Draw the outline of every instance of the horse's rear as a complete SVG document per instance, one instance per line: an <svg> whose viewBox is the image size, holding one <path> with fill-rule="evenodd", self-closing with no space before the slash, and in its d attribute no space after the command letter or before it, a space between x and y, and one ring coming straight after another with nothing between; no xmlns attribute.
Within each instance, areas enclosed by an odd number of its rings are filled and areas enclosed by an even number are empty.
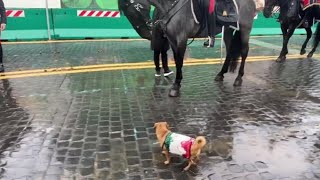
<svg viewBox="0 0 320 180"><path fill-rule="evenodd" d="M166 26L166 34L171 45L172 49L174 53L174 57L176 64L176 79L174 84L170 91L169 96L178 96L181 82L183 77L182 78L182 73L183 61L187 43L188 38L193 37L198 33L201 28L201 24L197 24L195 18L195 14L201 14L201 8L196 0L188 1L171 19ZM249 49L249 40L250 34L252 27L255 14L256 8L255 4L253 0L236 0L239 11L240 16L239 23L240 30L233 34L234 30L227 27L225 31L225 42L227 46L227 56L222 70L217 76L221 77L215 80L223 80L223 74L226 73L229 67L234 70L236 68L237 60L241 55L242 59L241 66L239 70L239 74L236 80L234 85L241 85L242 81L242 77L244 74L244 67L245 61L247 57ZM193 12L191 6L195 7Z"/></svg>
<svg viewBox="0 0 320 180"><path fill-rule="evenodd" d="M309 4L315 2L314 0L309 1L305 0L301 9L300 1L293 0L287 1L289 0L266 0L264 11L264 16L267 18L271 17L274 6L280 6L280 13L279 17L283 38L282 48L279 56L276 61L282 61L286 60L286 56L288 53L288 43L296 28L301 27L305 28L307 33L307 37L305 41L302 46L300 53L302 55L306 53L305 49L310 38L311 38L312 34L311 26L313 25L313 18L320 19L320 10L319 5L314 5ZM313 49L307 56L311 58L318 44L317 38L316 37ZM317 32L318 30L320 28L317 28ZM300 18L303 17L303 19Z"/></svg>
<svg viewBox="0 0 320 180"><path fill-rule="evenodd" d="M223 66L221 70L217 75L215 79L217 81L223 81L224 77L224 74L228 72L228 69L230 72L234 72L237 66L239 57L241 57L241 64L239 70L238 75L234 83L234 86L238 86L242 85L242 78L244 74L244 68L246 59L248 55L249 49L249 39L253 24L253 20L256 12L256 6L253 0L236 0L239 12L239 30L235 31L232 27L225 28L224 35L224 41L226 45L227 51L227 55Z"/></svg>
<svg viewBox="0 0 320 180"><path fill-rule="evenodd" d="M320 21L320 3L319 5L315 5L311 7L311 12L313 16L316 20Z"/></svg>
<svg viewBox="0 0 320 180"><path fill-rule="evenodd" d="M317 27L315 33L314 39L313 46L312 50L310 51L307 57L310 58L312 57L316 50L319 44L320 40L320 22L317 25ZM315 5L309 8L312 8L308 10L311 12L309 12L311 16L313 16L315 20L320 21L320 9L320 5Z"/></svg>
<svg viewBox="0 0 320 180"><path fill-rule="evenodd" d="M254 18L256 14L256 10L257 10L254 0L236 0L239 10L240 18L239 16L240 32L242 27L243 30L245 27L245 32L249 32L250 34L253 24Z"/></svg>

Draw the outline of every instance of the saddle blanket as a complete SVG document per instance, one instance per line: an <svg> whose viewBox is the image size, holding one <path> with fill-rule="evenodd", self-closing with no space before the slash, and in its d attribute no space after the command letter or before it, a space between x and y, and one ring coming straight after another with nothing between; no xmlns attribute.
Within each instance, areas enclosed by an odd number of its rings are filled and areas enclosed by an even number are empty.
<svg viewBox="0 0 320 180"><path fill-rule="evenodd" d="M265 0L254 0L254 1L256 5L256 11L259 11L257 12L263 11L265 4ZM215 3L216 0L209 0L210 4L209 2L209 13L211 14L214 10L215 5L216 1ZM303 0L306 1L313 1L311 0ZM318 0L319 1L320 3L320 0Z"/></svg>
<svg viewBox="0 0 320 180"><path fill-rule="evenodd" d="M320 0L301 0L303 8L303 10L307 10L306 9L315 5L319 5L320 7Z"/></svg>

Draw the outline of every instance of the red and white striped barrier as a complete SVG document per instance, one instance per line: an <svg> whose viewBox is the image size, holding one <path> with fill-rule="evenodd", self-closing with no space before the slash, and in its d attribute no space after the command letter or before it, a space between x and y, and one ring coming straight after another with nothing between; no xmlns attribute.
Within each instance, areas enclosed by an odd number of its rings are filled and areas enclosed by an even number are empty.
<svg viewBox="0 0 320 180"><path fill-rule="evenodd" d="M82 17L100 17L115 18L119 18L120 16L120 12L118 11L107 11L91 10L77 10L77 16Z"/></svg>
<svg viewBox="0 0 320 180"><path fill-rule="evenodd" d="M25 13L24 10L6 10L6 13L7 17L25 17Z"/></svg>

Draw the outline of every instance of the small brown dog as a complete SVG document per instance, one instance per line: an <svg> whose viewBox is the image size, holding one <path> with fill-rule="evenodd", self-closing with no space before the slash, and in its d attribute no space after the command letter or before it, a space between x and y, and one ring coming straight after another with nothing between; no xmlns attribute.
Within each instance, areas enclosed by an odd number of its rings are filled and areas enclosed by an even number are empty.
<svg viewBox="0 0 320 180"><path fill-rule="evenodd" d="M183 169L186 171L189 169L192 164L195 164L194 160L198 159L199 154L201 153L201 149L206 145L206 141L205 137L201 136L196 137L195 139L187 136L171 132L169 129L168 123L166 122L159 122L154 124L154 127L156 131L156 135L164 154L165 154L166 158L165 164L169 164L170 163L170 159L169 152L173 154L180 155L181 155L189 160L188 166Z"/></svg>

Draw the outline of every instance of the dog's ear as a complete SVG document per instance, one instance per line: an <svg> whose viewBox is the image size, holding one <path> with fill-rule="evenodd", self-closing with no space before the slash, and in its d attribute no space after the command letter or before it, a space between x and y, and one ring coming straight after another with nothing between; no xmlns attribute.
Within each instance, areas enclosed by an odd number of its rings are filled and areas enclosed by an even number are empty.
<svg viewBox="0 0 320 180"><path fill-rule="evenodd" d="M155 123L153 127L155 129L158 125L158 123Z"/></svg>
<svg viewBox="0 0 320 180"><path fill-rule="evenodd" d="M167 122L165 124L167 129L169 130L170 128Z"/></svg>

